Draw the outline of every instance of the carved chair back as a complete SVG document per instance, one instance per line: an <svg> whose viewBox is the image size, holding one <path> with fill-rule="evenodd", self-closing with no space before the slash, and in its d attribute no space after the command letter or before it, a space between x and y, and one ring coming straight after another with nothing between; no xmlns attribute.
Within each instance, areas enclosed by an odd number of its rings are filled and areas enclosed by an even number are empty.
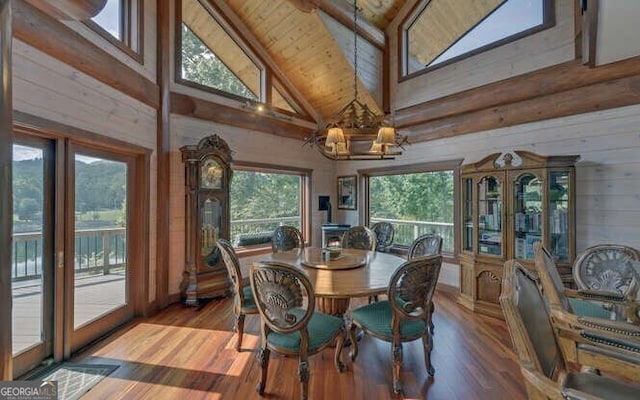
<svg viewBox="0 0 640 400"><path fill-rule="evenodd" d="M235 307L241 307L244 303L244 294L242 289L243 281L240 264L236 254L230 242L225 239L220 238L217 241L218 250L219 249L226 267L228 274L232 284L232 291L237 303Z"/></svg>
<svg viewBox="0 0 640 400"><path fill-rule="evenodd" d="M436 234L426 234L420 236L414 240L408 251L408 259L410 260L416 257L439 254L441 254L442 248L442 244L443 240L441 236Z"/></svg>
<svg viewBox="0 0 640 400"><path fill-rule="evenodd" d="M304 247L304 240L300 231L297 227L284 225L276 228L271 238L272 250L275 253L281 251L287 251L296 249L302 250Z"/></svg>
<svg viewBox="0 0 640 400"><path fill-rule="evenodd" d="M387 252L392 247L395 231L395 230L392 224L388 222L383 221L374 224L371 228L375 234L377 242L376 247L376 251Z"/></svg>
<svg viewBox="0 0 640 400"><path fill-rule="evenodd" d="M363 226L355 226L348 229L344 234L342 240L342 248L352 248L357 249L374 251L377 243L376 234L370 228Z"/></svg>
<svg viewBox="0 0 640 400"><path fill-rule="evenodd" d="M633 299L638 298L638 287L639 283L633 272L630 261L640 261L640 251L630 246L610 244L602 244L588 248L578 256L574 262L572 272L578 289L600 290L622 294Z"/></svg>

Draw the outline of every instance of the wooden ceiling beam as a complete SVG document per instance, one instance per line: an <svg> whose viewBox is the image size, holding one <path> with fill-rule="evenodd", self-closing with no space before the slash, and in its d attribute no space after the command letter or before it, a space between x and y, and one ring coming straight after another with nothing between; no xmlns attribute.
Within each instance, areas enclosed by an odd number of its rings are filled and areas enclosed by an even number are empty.
<svg viewBox="0 0 640 400"><path fill-rule="evenodd" d="M640 72L633 75L625 75L612 79L596 81L558 91L549 91L518 100L514 95L513 101L491 106L486 102L484 107L476 103L474 107L463 107L467 110L460 112L442 112L441 117L437 118L432 115L430 119L419 122L414 118L413 123L402 128L402 132L408 135L411 142L422 142L450 137L492 129L497 129L532 122L557 118L631 105L640 104ZM483 87L487 95L492 95L497 93L490 87ZM428 107L426 103L418 107L426 111ZM520 78L521 84L525 84L526 78ZM562 80L562 75L555 79ZM434 107L436 102L430 102Z"/></svg>
<svg viewBox="0 0 640 400"><path fill-rule="evenodd" d="M353 8L349 6L346 2L336 2L329 0L319 0L319 9L324 12L349 29L354 30L353 12ZM384 32L383 32L364 18L358 18L358 34L384 53L386 50L386 40Z"/></svg>
<svg viewBox="0 0 640 400"><path fill-rule="evenodd" d="M218 123L271 134L278 136L292 138L300 140L310 137L316 126L308 122L312 126L302 126L286 119L261 115L257 112L244 110L227 106L188 95L172 92L170 101L171 103L171 113L210 121Z"/></svg>
<svg viewBox="0 0 640 400"><path fill-rule="evenodd" d="M488 109L522 101L554 94L634 75L640 74L640 57L635 57L626 60L592 69L581 64L580 60L575 60L501 81L409 107L397 110L395 116L396 126L400 128L423 125L428 122L458 115L462 115L479 110Z"/></svg>
<svg viewBox="0 0 640 400"><path fill-rule="evenodd" d="M125 64L117 60L106 52L63 24L23 1L13 2L13 25L15 37L29 45L94 78L130 96L143 103L155 108L159 106L159 93L158 86Z"/></svg>
<svg viewBox="0 0 640 400"><path fill-rule="evenodd" d="M56 19L63 20L87 20L98 14L104 7L107 0L24 0L28 3Z"/></svg>

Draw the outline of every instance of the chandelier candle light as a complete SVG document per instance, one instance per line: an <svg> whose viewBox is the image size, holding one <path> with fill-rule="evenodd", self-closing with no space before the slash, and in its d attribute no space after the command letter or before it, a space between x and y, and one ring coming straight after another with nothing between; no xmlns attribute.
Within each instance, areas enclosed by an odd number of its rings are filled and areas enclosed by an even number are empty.
<svg viewBox="0 0 640 400"><path fill-rule="evenodd" d="M401 154L402 144L408 144L407 138L398 134L390 121L383 116L379 116L370 110L368 106L358 100L358 75L357 42L358 38L357 29L358 9L357 0L354 0L353 20L354 24L354 99L349 103L325 125L320 125L318 129L306 142L314 146L324 156L333 160L361 160L392 159Z"/></svg>

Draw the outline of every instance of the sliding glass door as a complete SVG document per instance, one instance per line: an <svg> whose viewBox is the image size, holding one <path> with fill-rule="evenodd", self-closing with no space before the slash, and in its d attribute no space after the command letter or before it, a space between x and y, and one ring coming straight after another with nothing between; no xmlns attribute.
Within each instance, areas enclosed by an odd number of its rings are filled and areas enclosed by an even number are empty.
<svg viewBox="0 0 640 400"><path fill-rule="evenodd" d="M72 353L132 318L134 314L132 291L135 266L141 268L140 257L130 250L130 233L139 234L140 228L132 230L130 222L136 191L131 189L137 160L132 156L76 144L66 139L47 139L31 135L17 133L13 151L13 179L12 286L13 308L12 353L14 361L14 376L18 377L42 363L67 359Z"/></svg>
<svg viewBox="0 0 640 400"><path fill-rule="evenodd" d="M54 296L53 223L53 195L50 183L53 176L53 142L35 138L16 140L13 149L13 206L12 255L11 267L13 308L12 352L14 359L14 370L19 373L29 370L53 354Z"/></svg>
<svg viewBox="0 0 640 400"><path fill-rule="evenodd" d="M71 333L69 350L73 352L133 316L133 308L129 300L130 275L128 265L128 243L127 238L128 224L129 184L131 159L106 152L70 144L68 155L69 162L67 212L74 217L67 230L66 256L66 283L73 288L67 301L69 316L66 327Z"/></svg>

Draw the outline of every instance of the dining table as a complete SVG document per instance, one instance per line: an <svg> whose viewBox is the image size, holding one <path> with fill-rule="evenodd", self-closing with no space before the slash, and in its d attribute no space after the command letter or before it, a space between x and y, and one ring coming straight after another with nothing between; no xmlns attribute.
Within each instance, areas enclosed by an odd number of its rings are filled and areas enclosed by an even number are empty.
<svg viewBox="0 0 640 400"><path fill-rule="evenodd" d="M395 271L406 259L389 253L347 248L341 249L340 253L334 258L330 258L326 249L315 247L306 247L302 249L243 257L241 260L242 276L249 277L250 267L255 263L276 261L289 264L305 272L313 286L317 309L325 313L338 316L344 316L349 306L351 298L360 297L368 297L386 293L391 276Z"/></svg>

